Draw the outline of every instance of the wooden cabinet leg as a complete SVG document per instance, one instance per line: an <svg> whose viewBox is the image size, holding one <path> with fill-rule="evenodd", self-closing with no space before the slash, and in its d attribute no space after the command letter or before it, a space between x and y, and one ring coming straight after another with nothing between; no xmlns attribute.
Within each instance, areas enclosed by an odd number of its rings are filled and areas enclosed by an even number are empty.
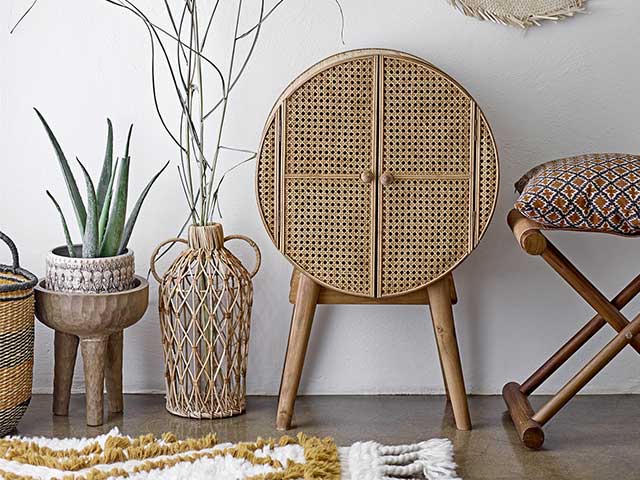
<svg viewBox="0 0 640 480"><path fill-rule="evenodd" d="M86 398L86 423L90 426L97 426L103 424L103 410L105 365L108 337L101 337L99 338L82 338L80 344L84 367Z"/></svg>
<svg viewBox="0 0 640 480"><path fill-rule="evenodd" d="M445 276L444 278L428 286L428 293L433 324L441 360L441 366L444 373L446 387L452 404L456 425L459 430L471 430L471 425L462 370L456 336L449 285L450 280Z"/></svg>
<svg viewBox="0 0 640 480"><path fill-rule="evenodd" d="M121 413L123 409L122 374L123 344L123 330L110 335L108 339L107 347L105 371L105 379L109 408L109 413Z"/></svg>
<svg viewBox="0 0 640 480"><path fill-rule="evenodd" d="M286 430L290 428L293 411L305 358L320 288L318 284L305 275L301 273L291 323L291 327L281 382L276 424L277 430Z"/></svg>
<svg viewBox="0 0 640 480"><path fill-rule="evenodd" d="M53 415L67 416L69 412L69 403L79 340L77 336L55 331L54 342L54 377L53 388Z"/></svg>

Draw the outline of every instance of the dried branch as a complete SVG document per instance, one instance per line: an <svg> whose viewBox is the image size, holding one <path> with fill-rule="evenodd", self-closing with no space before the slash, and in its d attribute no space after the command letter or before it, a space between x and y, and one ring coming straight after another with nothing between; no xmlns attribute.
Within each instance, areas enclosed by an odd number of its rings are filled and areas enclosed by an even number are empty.
<svg viewBox="0 0 640 480"><path fill-rule="evenodd" d="M104 0L109 4L119 7L135 15L145 25L151 44L151 83L154 106L163 128L178 148L180 158L178 173L181 187L187 201L189 216L180 233L184 230L189 220L198 225L205 225L213 220L216 210L220 213L219 195L221 186L227 175L241 165L255 159L258 155L251 150L226 146L222 142L224 128L231 93L243 75L255 51L263 24L286 0L279 0L269 9L265 10L265 0L260 0L258 21L244 32L240 32L240 23L243 10L243 0L229 0L237 2L234 31L231 41L228 71L224 72L203 52L212 31L220 0L216 0L211 11L204 14L205 24L201 25L198 0L184 0L184 4L176 6L170 0L163 0L165 14L170 25L167 30L151 19L131 0ZM179 132L174 132L170 127L160 106L157 78L158 59L162 59L168 70L171 84L180 110ZM214 71L219 83L221 96L210 110L205 108L205 90L210 69ZM205 123L220 106L222 110L217 119L217 128L210 160L205 153ZM216 175L223 150L248 154L247 158L225 171L218 180ZM251 43L242 59L238 53L239 42L251 36ZM344 44L344 14L340 0L334 0L338 7L341 21L341 39ZM11 34L39 1L34 0L12 29ZM169 43L175 41L175 56L169 54ZM169 247L160 256L164 255Z"/></svg>
<svg viewBox="0 0 640 480"><path fill-rule="evenodd" d="M29 13L34 7L37 4L38 0L34 0L32 3L19 19L10 31L10 34L13 34L14 32L23 20Z"/></svg>

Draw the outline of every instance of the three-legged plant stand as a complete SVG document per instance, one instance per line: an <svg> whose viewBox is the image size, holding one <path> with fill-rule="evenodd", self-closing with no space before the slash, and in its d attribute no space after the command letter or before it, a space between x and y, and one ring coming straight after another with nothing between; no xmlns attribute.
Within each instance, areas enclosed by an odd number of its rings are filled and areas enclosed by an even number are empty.
<svg viewBox="0 0 640 480"><path fill-rule="evenodd" d="M140 277L136 277L136 286L132 289L122 292L103 294L86 294L55 292L45 289L42 281L36 288L36 315L41 322L55 330L55 351L53 410L54 415L68 416L69 411L69 402L75 364L79 345L83 359L86 396L86 423L90 426L103 425L103 413L104 389L106 383L110 413L123 412L122 378L123 330L141 319L148 305L148 282Z"/></svg>

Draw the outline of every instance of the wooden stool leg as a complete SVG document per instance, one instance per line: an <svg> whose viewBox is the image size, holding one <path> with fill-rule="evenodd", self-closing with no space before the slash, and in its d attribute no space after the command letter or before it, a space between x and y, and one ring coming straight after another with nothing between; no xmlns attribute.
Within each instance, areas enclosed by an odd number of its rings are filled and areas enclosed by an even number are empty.
<svg viewBox="0 0 640 480"><path fill-rule="evenodd" d="M537 449L541 448L544 442L544 433L540 424L532 419L534 412L526 395L522 393L520 385L512 381L504 386L502 394L512 420L519 436L524 445L532 449Z"/></svg>
<svg viewBox="0 0 640 480"><path fill-rule="evenodd" d="M54 342L54 375L53 388L53 415L67 416L69 412L69 403L75 365L79 340L77 336L55 331Z"/></svg>
<svg viewBox="0 0 640 480"><path fill-rule="evenodd" d="M109 336L107 347L105 373L106 388L108 397L109 413L121 413L123 409L122 374L123 344L123 330Z"/></svg>
<svg viewBox="0 0 640 480"><path fill-rule="evenodd" d="M595 356L551 399L531 418L542 425L546 424L551 418L593 378L626 346L640 340L640 315L639 315L620 332Z"/></svg>
<svg viewBox="0 0 640 480"><path fill-rule="evenodd" d="M305 358L307 348L320 289L319 285L306 275L301 274L299 282L293 314L291 322L291 327L283 371L280 389L276 426L278 430L286 430L290 428L293 411Z"/></svg>
<svg viewBox="0 0 640 480"><path fill-rule="evenodd" d="M450 280L446 277L428 286L428 293L432 318L436 339L441 357L441 364L444 374L446 384L453 408L456 425L459 430L471 430L471 423L468 408L466 394L455 329L449 285Z"/></svg>
<svg viewBox="0 0 640 480"><path fill-rule="evenodd" d="M103 403L106 353L108 340L106 336L99 338L82 338L80 344L84 367L86 398L86 423L90 426L98 426L103 424Z"/></svg>
<svg viewBox="0 0 640 480"><path fill-rule="evenodd" d="M600 315L596 315L578 332L521 385L520 389L523 394L529 395L547 379L575 353L606 324L606 320ZM610 301L616 308L621 309L624 307L640 293L640 275L638 275L617 295Z"/></svg>

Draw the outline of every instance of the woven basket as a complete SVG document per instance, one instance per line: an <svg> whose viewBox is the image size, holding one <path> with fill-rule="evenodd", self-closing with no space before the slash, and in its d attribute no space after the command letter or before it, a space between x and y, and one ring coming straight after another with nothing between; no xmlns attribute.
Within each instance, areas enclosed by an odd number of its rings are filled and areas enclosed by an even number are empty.
<svg viewBox="0 0 640 480"><path fill-rule="evenodd" d="M165 359L166 394L166 408L171 414L192 418L222 418L244 413L246 405L246 377L253 288L251 279L257 273L260 263L260 253L256 244L249 238L238 235L224 237L222 225L215 224L206 226L190 226L188 239L170 239L158 246L152 256L151 271L159 283L159 313ZM184 242L189 246L180 254L161 278L156 272L155 261L160 249L167 243ZM256 268L250 273L224 245L230 239L240 239L250 244L256 255Z"/></svg>
<svg viewBox="0 0 640 480"><path fill-rule="evenodd" d="M31 399L34 349L34 300L33 289L37 282L37 278L32 273L20 268L17 249L9 237L0 232L0 238L8 245L13 257L13 265L0 265L0 435L5 435L14 429L22 417Z"/></svg>

